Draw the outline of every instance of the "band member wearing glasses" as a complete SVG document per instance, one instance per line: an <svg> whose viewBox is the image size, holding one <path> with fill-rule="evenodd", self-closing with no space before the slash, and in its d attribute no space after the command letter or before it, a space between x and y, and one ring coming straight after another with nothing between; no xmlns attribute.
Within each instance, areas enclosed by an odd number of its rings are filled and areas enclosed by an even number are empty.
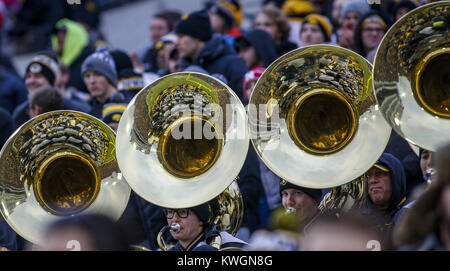
<svg viewBox="0 0 450 271"><path fill-rule="evenodd" d="M205 242L206 234L206 230L208 229L208 225L210 214L208 203L204 203L204 204L189 208L183 209L164 209L164 211L168 225L172 227L170 231L172 236L177 242L174 247L169 248L169 251L192 251L196 250L205 251L212 251L217 249L209 245Z"/></svg>

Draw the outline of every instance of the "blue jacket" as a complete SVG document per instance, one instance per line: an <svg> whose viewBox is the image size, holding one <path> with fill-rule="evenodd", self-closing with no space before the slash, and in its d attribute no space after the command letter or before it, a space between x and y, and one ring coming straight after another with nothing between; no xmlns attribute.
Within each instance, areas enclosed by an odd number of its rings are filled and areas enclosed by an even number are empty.
<svg viewBox="0 0 450 271"><path fill-rule="evenodd" d="M220 35L214 35L204 46L197 57L192 64L197 65L205 69L211 75L218 78L224 77L227 82L225 82L237 95L243 101L243 94L242 85L244 76L248 69L244 61L238 57L233 47L222 39Z"/></svg>
<svg viewBox="0 0 450 271"><path fill-rule="evenodd" d="M13 74L5 69L0 69L0 107L2 107L9 111L11 114L17 106L24 102L27 98L28 92L23 81Z"/></svg>
<svg viewBox="0 0 450 271"><path fill-rule="evenodd" d="M9 113L4 109L0 107L0 150L1 150L3 146L8 139L14 131L15 127L11 117Z"/></svg>
<svg viewBox="0 0 450 271"><path fill-rule="evenodd" d="M18 244L18 237L17 235L11 227L4 221L3 221L1 222L0 223L0 248L5 248L11 251L16 251L20 249L19 245Z"/></svg>

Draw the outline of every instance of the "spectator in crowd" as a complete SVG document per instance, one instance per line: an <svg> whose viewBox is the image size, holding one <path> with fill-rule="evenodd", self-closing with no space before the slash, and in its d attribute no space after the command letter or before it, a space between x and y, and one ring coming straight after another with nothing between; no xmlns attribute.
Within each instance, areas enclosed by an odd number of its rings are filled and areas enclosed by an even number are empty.
<svg viewBox="0 0 450 271"><path fill-rule="evenodd" d="M192 64L200 67L206 70L212 76L219 78L231 88L238 96L242 101L242 81L244 76L248 69L244 62L237 56L232 46L225 41L219 36L213 34L210 23L208 14L204 11L196 11L182 18L176 27L175 32L178 36L178 40L176 45L180 56Z"/></svg>
<svg viewBox="0 0 450 271"><path fill-rule="evenodd" d="M129 103L135 95L145 86L143 76L142 74L135 71L131 58L125 51L116 49L110 52L111 56L113 57L116 69L117 76L117 88L120 93L124 96L124 102Z"/></svg>
<svg viewBox="0 0 450 271"><path fill-rule="evenodd" d="M216 3L212 1L207 3L208 14L210 18L211 26L214 33L218 33L222 35L225 40L232 44L234 43L234 39L242 35L242 32L240 28L243 13L242 12L242 4L237 0L221 0Z"/></svg>
<svg viewBox="0 0 450 271"><path fill-rule="evenodd" d="M85 0L82 5L66 5L66 17L83 25L89 36L89 39L92 47L95 48L106 45L106 42L100 28L100 18L102 10L101 4L99 0Z"/></svg>
<svg viewBox="0 0 450 271"><path fill-rule="evenodd" d="M397 221L398 219L397 213L403 206L406 200L406 183L404 169L400 161L392 155L384 152L377 162L367 171L368 179L368 199L364 208L367 215L375 214L383 219L382 224L385 224L380 226L380 230L390 230Z"/></svg>
<svg viewBox="0 0 450 271"><path fill-rule="evenodd" d="M236 39L236 41L234 45L239 57L243 60L250 69L257 67L261 67L266 68L275 60L277 56L274 42L272 38L266 31L258 29L254 29L247 32L243 35Z"/></svg>
<svg viewBox="0 0 450 271"><path fill-rule="evenodd" d="M107 47L100 47L92 54L86 58L81 67L81 73L83 76L84 81L92 97L89 102L91 109L89 113L90 114L100 119L102 118L102 114L103 106L108 103L120 103L124 102L125 98L122 94L118 92L116 87L117 79L117 74L114 61Z"/></svg>
<svg viewBox="0 0 450 271"><path fill-rule="evenodd" d="M85 112L89 111L89 107L87 103L91 96L87 93L79 90L72 86L68 86L67 84L70 78L69 70L65 64L61 61L58 61L59 73L55 81L55 87L59 89L63 96L65 100L69 100L72 104L78 104L80 108L87 108Z"/></svg>
<svg viewBox="0 0 450 271"><path fill-rule="evenodd" d="M389 27L388 21L382 16L380 12L376 11L372 11L363 15L362 15L356 27L354 36L355 40L354 44L357 53L366 58L369 62L373 63L374 57L377 49L384 35L387 31Z"/></svg>
<svg viewBox="0 0 450 271"><path fill-rule="evenodd" d="M27 89L23 81L3 66L0 66L0 107L6 109L9 113L13 113L14 109L22 103L26 101L27 97Z"/></svg>
<svg viewBox="0 0 450 271"><path fill-rule="evenodd" d="M342 9L340 20L340 27L337 33L338 41L338 45L345 48L356 51L354 34L356 26L360 17L370 11L370 7L366 0L347 0Z"/></svg>
<svg viewBox="0 0 450 271"><path fill-rule="evenodd" d="M150 37L151 45L145 49L144 53L140 56L134 53L130 55L133 61L133 65L139 70L136 71L141 73L146 72L157 73L159 69L157 62L157 59L155 47L158 42L164 36L168 34L174 30L177 24L181 18L181 13L176 10L165 10L155 14L152 18L150 24Z"/></svg>
<svg viewBox="0 0 450 271"><path fill-rule="evenodd" d="M298 47L295 43L289 41L290 28L289 21L286 15L282 13L280 9L273 5L269 4L262 9L257 15L254 22L254 29L261 29L267 31L272 37L274 41L276 46L277 56L281 56Z"/></svg>
<svg viewBox="0 0 450 271"><path fill-rule="evenodd" d="M31 118L47 112L64 109L64 99L60 91L53 87L48 86L36 90L30 93L29 100L30 100L29 105L29 114Z"/></svg>
<svg viewBox="0 0 450 271"><path fill-rule="evenodd" d="M425 189L411 207L404 214L400 219L393 231L392 240L395 246L400 250L434 251L437 250L450 250L450 234L449 230L450 222L450 172L448 166L450 162L450 145L447 144L436 151L433 156L433 164L437 172L436 177Z"/></svg>
<svg viewBox="0 0 450 271"><path fill-rule="evenodd" d="M32 58L26 68L25 75L25 84L28 91L28 95L37 89L45 87L55 86L57 77L59 73L59 68L56 56L50 51L45 51L38 54ZM28 100L17 106L13 113L13 117L16 127L18 127L30 119L29 110L30 106ZM69 99L64 99L64 109L85 112L89 111L89 106L84 103L76 103Z"/></svg>
<svg viewBox="0 0 450 271"><path fill-rule="evenodd" d="M254 87L257 81L261 76L265 69L266 68L264 68L260 66L256 66L247 72L244 77L243 85L243 89L244 93L243 94L244 98L243 102L245 105L249 103L251 95L254 89Z"/></svg>
<svg viewBox="0 0 450 271"><path fill-rule="evenodd" d="M333 27L335 30L340 28L341 18L341 14L343 10L343 8L344 4L349 0L333 0L332 3L331 7L329 11L329 17L333 26Z"/></svg>
<svg viewBox="0 0 450 271"><path fill-rule="evenodd" d="M69 68L69 81L67 82L67 86L71 86L81 91L87 92L87 89L80 74L81 66L86 57L91 54L94 50L90 43L89 36L86 30L80 23L65 18L58 21L53 29L51 41L52 41L52 48L61 61Z"/></svg>
<svg viewBox="0 0 450 271"><path fill-rule="evenodd" d="M302 46L306 46L313 45L317 44L330 43L331 39L332 32L332 25L327 17L317 14L309 14L305 19L302 25L300 35L301 42Z"/></svg>
<svg viewBox="0 0 450 271"><path fill-rule="evenodd" d="M160 41L156 44L155 49L157 51L156 56L157 61L159 69L157 73L159 75L157 76L162 76L166 75L170 73L169 66L169 64L170 54L175 47L175 45L177 41L177 36L174 34L169 34L164 36L163 36Z"/></svg>
<svg viewBox="0 0 450 271"><path fill-rule="evenodd" d="M394 4L394 5L391 12L391 20L392 22L396 22L398 20L407 13L414 9L418 7L418 6L415 2L408 0L401 0Z"/></svg>
<svg viewBox="0 0 450 271"><path fill-rule="evenodd" d="M50 225L47 230L44 239L45 240L37 250L52 251L65 251L69 250L94 251L125 251L130 250L130 244L128 243L122 230L117 224L108 217L97 214L72 216L60 219Z"/></svg>
<svg viewBox="0 0 450 271"><path fill-rule="evenodd" d="M45 50L48 48L50 35L53 27L57 21L63 17L66 3L63 1L41 0L43 1L21 1L23 2L21 7L15 15L15 22L9 30L8 34L11 38L14 44L15 54L29 53L35 51Z"/></svg>
<svg viewBox="0 0 450 271"><path fill-rule="evenodd" d="M0 150L1 150L3 146L14 131L15 130L15 126L13 122L12 118L8 111L0 107Z"/></svg>
<svg viewBox="0 0 450 271"><path fill-rule="evenodd" d="M301 26L304 20L307 15L315 12L315 8L313 4L306 0L287 0L282 4L281 9L282 13L288 17L289 21L290 31L288 40L294 43L299 47L302 46L299 34L301 30Z"/></svg>
<svg viewBox="0 0 450 271"><path fill-rule="evenodd" d="M125 103L129 103L140 90L145 87L143 75L136 72L132 69L124 69L119 73L118 78L117 88L119 93L123 95Z"/></svg>

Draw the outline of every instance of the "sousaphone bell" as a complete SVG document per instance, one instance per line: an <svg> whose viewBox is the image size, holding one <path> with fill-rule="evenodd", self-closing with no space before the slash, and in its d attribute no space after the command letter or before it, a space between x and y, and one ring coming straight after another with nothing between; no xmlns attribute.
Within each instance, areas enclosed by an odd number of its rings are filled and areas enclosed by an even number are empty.
<svg viewBox="0 0 450 271"><path fill-rule="evenodd" d="M115 154L115 135L113 130L104 123L96 118L84 113L73 111L54 111L49 113L42 114L30 120L21 126L7 141L0 154L0 206L2 215L9 225L22 237L34 244L42 244L45 231L50 224L65 217L92 213L103 214L115 220L119 219L126 207L131 190L119 170Z"/></svg>
<svg viewBox="0 0 450 271"><path fill-rule="evenodd" d="M162 77L143 88L132 100L124 112L119 123L117 135L117 144L118 162L122 172L133 190L144 199L158 206L175 209L193 207L209 201L223 193L232 183L243 166L249 146L245 108L237 96L226 84L209 75L183 72Z"/></svg>
<svg viewBox="0 0 450 271"><path fill-rule="evenodd" d="M373 81L375 94L382 113L384 117L396 132L410 143L433 152L450 140L450 24L449 17L450 1L440 1L416 8L401 18L388 30L380 44L375 57L373 71Z"/></svg>
<svg viewBox="0 0 450 271"><path fill-rule="evenodd" d="M316 188L328 188L342 185L358 178L374 164L381 155L389 139L391 129L382 116L372 90L372 67L368 61L354 52L341 47L329 45L314 45L294 50L277 59L265 71L257 82L250 99L249 109L249 126L251 140L256 151L266 165L277 175L287 181L303 187Z"/></svg>

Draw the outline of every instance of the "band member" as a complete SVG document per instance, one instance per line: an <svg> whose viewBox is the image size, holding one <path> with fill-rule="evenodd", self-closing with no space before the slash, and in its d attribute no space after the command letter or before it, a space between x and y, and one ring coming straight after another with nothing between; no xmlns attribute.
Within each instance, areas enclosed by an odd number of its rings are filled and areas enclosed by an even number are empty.
<svg viewBox="0 0 450 271"><path fill-rule="evenodd" d="M189 208L181 209L164 209L164 211L168 225L172 227L170 231L172 236L177 242L174 246L169 249L169 251L192 251L196 250L205 251L212 251L217 249L205 243L206 231L210 214L208 204L204 202L204 204Z"/></svg>
<svg viewBox="0 0 450 271"><path fill-rule="evenodd" d="M221 231L219 227L210 222L212 220L211 213L211 209L209 203L205 203L194 207L182 209L164 209L164 211L168 224L171 228L170 233L177 243L168 250L171 251L183 251L200 250L202 251L217 250L219 246L221 249L226 248L241 248L247 245L247 243L233 236L227 232ZM219 242L213 246L214 241Z"/></svg>
<svg viewBox="0 0 450 271"><path fill-rule="evenodd" d="M295 212L301 220L300 223L301 230L317 215L319 211L318 207L322 196L322 189L315 189L307 188L295 185L284 180L280 181L280 192L283 206L287 212Z"/></svg>

